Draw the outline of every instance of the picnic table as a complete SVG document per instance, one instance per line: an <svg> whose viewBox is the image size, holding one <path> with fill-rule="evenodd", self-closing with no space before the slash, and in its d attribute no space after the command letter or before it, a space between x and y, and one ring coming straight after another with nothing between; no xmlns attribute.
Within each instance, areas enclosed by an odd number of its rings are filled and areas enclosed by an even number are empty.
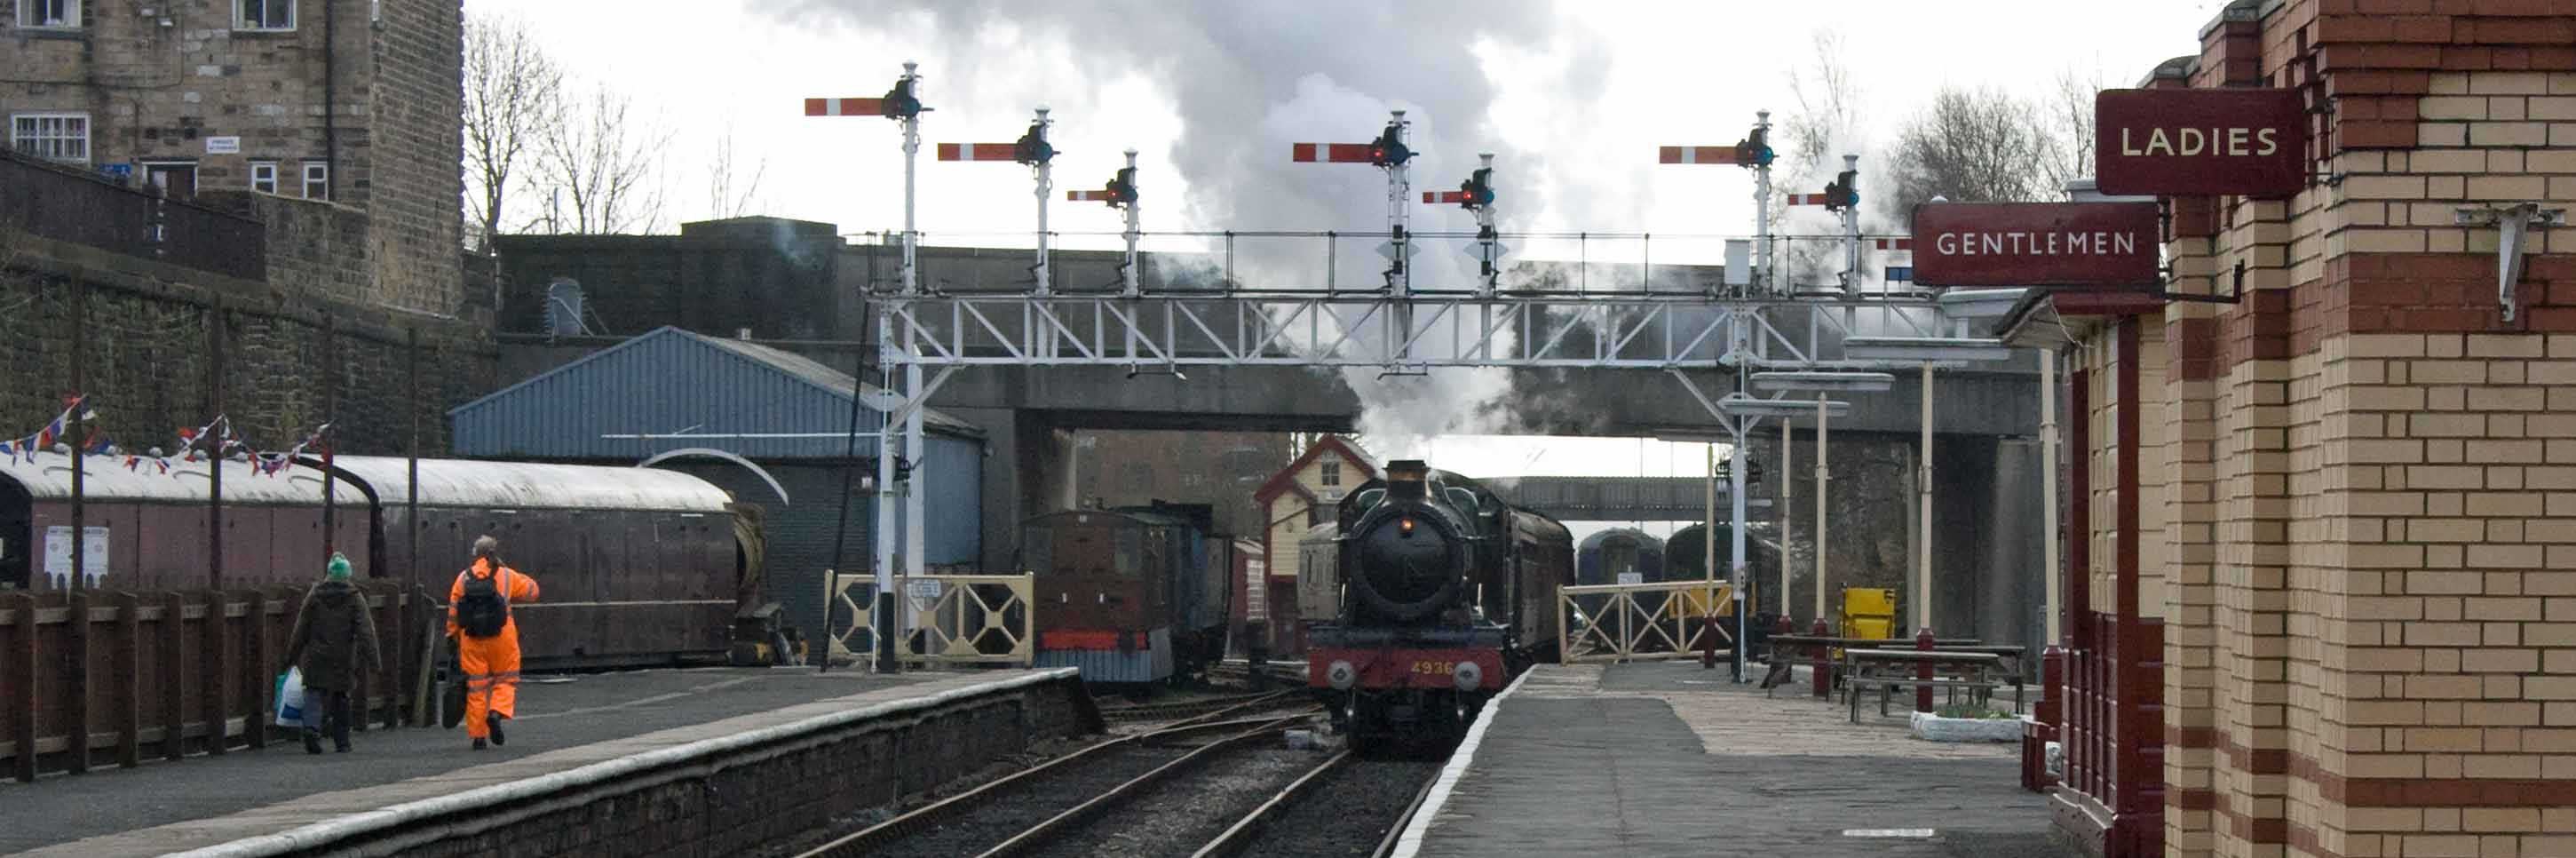
<svg viewBox="0 0 2576 858"><path fill-rule="evenodd" d="M1788 683L1791 678L1791 659L1784 654L1785 649L1804 648L1809 650L1809 662L1829 681L1817 683L1815 697L1825 697L1836 667L1828 656L1829 651L1839 649L1906 649L1916 645L1915 639L1868 638L1793 634L1775 634L1769 637L1773 654L1769 670L1761 684L1767 695L1772 688ZM1977 638L1935 638L1935 650L1983 646Z"/></svg>
<svg viewBox="0 0 2576 858"><path fill-rule="evenodd" d="M1973 701L1982 703L1989 699L2005 657L1994 653L1951 650L1883 649L1845 649L1846 698L1852 723L1859 723L1861 698L1870 688L1879 690L1881 716L1887 715L1888 706L1896 688L1966 690ZM1931 679L1918 675L1927 665L1932 671ZM2016 684L2017 707L2019 692Z"/></svg>

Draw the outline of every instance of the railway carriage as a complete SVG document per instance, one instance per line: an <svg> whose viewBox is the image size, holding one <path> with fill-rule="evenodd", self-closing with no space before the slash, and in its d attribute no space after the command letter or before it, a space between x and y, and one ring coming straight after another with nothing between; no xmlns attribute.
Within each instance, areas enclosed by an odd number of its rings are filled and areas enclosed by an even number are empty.
<svg viewBox="0 0 2576 858"><path fill-rule="evenodd" d="M1158 503L1148 507L1064 511L1037 516L1023 522L1019 567L1035 574L1038 665L1079 667L1087 682L1125 684L1166 682L1204 674L1205 667L1222 657L1231 588L1233 541L1211 532L1209 507Z"/></svg>

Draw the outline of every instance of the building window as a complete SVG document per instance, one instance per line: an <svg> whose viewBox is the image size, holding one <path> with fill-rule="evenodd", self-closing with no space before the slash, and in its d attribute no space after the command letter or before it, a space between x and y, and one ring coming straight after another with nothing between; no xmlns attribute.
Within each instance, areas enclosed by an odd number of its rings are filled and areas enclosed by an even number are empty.
<svg viewBox="0 0 2576 858"><path fill-rule="evenodd" d="M330 186L329 163L320 161L305 161L303 165L303 197L313 200L331 200Z"/></svg>
<svg viewBox="0 0 2576 858"><path fill-rule="evenodd" d="M1323 462L1321 466L1321 485L1328 487L1336 487L1341 485L1341 475L1340 462Z"/></svg>
<svg viewBox="0 0 2576 858"><path fill-rule="evenodd" d="M197 165L193 162L142 162L147 186L156 189L169 199L191 199L197 189L196 178Z"/></svg>
<svg viewBox="0 0 2576 858"><path fill-rule="evenodd" d="M278 164L274 162L252 162L250 166L250 183L252 190L275 195L278 191Z"/></svg>
<svg viewBox="0 0 2576 858"><path fill-rule="evenodd" d="M18 151L36 157L59 162L86 164L90 158L90 127L88 114L83 113L22 113L11 116L11 145Z"/></svg>
<svg viewBox="0 0 2576 858"><path fill-rule="evenodd" d="M237 14L235 28L247 30L291 30L295 28L295 0L236 0Z"/></svg>
<svg viewBox="0 0 2576 858"><path fill-rule="evenodd" d="M28 28L77 28L82 26L82 0L17 0L17 26Z"/></svg>

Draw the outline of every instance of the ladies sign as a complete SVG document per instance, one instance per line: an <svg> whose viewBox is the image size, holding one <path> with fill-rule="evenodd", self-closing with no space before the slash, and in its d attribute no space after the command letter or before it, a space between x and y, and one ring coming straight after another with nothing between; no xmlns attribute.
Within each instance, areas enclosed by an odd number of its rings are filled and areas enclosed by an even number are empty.
<svg viewBox="0 0 2576 858"><path fill-rule="evenodd" d="M2167 89L2159 90L2103 90L2096 97L2096 188L2106 195L2234 195L2283 198L2305 187L2306 116L2299 93L2286 89Z"/></svg>

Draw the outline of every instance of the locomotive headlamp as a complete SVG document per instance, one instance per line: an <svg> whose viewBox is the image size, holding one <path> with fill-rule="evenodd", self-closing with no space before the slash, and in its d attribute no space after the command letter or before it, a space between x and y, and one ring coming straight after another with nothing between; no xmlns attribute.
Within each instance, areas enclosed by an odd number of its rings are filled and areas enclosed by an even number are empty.
<svg viewBox="0 0 2576 858"><path fill-rule="evenodd" d="M1472 691L1481 686L1481 668L1474 661L1461 661L1454 666L1452 673L1453 680L1457 688L1462 691Z"/></svg>
<svg viewBox="0 0 2576 858"><path fill-rule="evenodd" d="M1408 535L1413 532L1415 526L1413 520L1409 518L1404 518L1399 521L1400 532Z"/></svg>
<svg viewBox="0 0 2576 858"><path fill-rule="evenodd" d="M1337 660L1328 667L1327 674L1328 681L1335 690L1347 690L1354 685L1357 677L1355 669L1351 663L1345 660Z"/></svg>

